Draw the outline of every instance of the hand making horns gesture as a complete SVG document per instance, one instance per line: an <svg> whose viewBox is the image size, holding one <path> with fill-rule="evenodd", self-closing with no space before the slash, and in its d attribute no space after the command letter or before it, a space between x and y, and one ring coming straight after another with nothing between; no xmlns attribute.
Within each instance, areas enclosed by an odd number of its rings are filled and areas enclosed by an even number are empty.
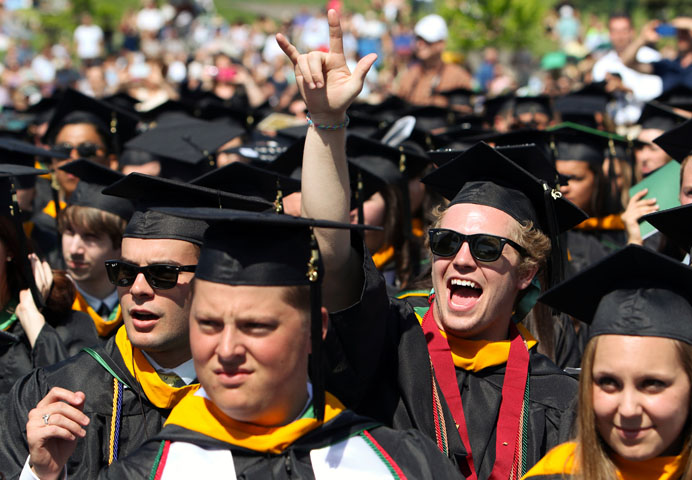
<svg viewBox="0 0 692 480"><path fill-rule="evenodd" d="M294 65L297 84L313 120L317 124L330 125L342 122L347 109L362 89L365 77L378 56L374 53L368 54L359 61L353 73L348 68L343 50L343 36L339 17L336 11L332 9L328 11L329 33L329 52L313 51L306 54L300 54L295 46L290 43L286 37L279 33L275 36L278 44L290 59Z"/></svg>

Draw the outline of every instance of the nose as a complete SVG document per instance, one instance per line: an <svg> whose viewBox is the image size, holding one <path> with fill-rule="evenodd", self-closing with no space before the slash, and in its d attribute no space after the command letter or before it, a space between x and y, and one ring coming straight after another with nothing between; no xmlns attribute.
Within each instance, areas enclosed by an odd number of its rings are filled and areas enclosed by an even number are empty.
<svg viewBox="0 0 692 480"><path fill-rule="evenodd" d="M73 146L70 151L70 158L73 159L77 159L79 158L79 154L77 150L76 146Z"/></svg>
<svg viewBox="0 0 692 480"><path fill-rule="evenodd" d="M68 251L71 256L80 255L84 253L84 243L82 237L77 233L75 233L70 236L65 237L68 244Z"/></svg>
<svg viewBox="0 0 692 480"><path fill-rule="evenodd" d="M642 414L642 407L640 399L640 395L635 388L631 388L625 387L621 394L618 409L618 413L624 418L631 418L639 416Z"/></svg>
<svg viewBox="0 0 692 480"><path fill-rule="evenodd" d="M229 363L242 357L245 353L245 348L241 341L237 330L230 325L225 325L216 348L216 353L221 363Z"/></svg>
<svg viewBox="0 0 692 480"><path fill-rule="evenodd" d="M130 287L130 291L133 296L140 297L154 297L154 289L150 286L143 273L139 272L136 277L133 283Z"/></svg>
<svg viewBox="0 0 692 480"><path fill-rule="evenodd" d="M459 250L455 256L453 261L454 265L461 267L475 267L476 263L471 253L470 246L469 242L465 240L462 244Z"/></svg>

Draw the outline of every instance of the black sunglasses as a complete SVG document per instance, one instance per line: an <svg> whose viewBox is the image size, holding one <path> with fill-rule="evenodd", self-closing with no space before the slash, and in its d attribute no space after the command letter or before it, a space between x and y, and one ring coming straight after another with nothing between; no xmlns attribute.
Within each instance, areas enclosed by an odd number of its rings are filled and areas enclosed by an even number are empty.
<svg viewBox="0 0 692 480"><path fill-rule="evenodd" d="M58 153L69 156L71 154L72 150L76 149L80 158L90 158L96 156L98 150L103 149L101 146L91 142L84 142L77 145L73 145L69 143L65 142L65 143L56 144L52 146L52 150Z"/></svg>
<svg viewBox="0 0 692 480"><path fill-rule="evenodd" d="M171 289L177 285L178 276L180 272L194 272L197 265L190 265L182 266L167 264L152 264L144 266L135 265L127 262L116 260L107 260L105 264L109 280L113 284L119 287L124 287L132 285L139 273L143 273L145 278L151 287L158 289Z"/></svg>
<svg viewBox="0 0 692 480"><path fill-rule="evenodd" d="M476 260L483 262L491 262L497 260L501 256L505 244L509 244L514 248L523 256L528 256L526 250L515 242L506 238L489 234L476 234L468 235L462 234L453 230L439 229L429 229L429 242L431 250L435 255L443 257L450 257L456 255L464 242L468 242L471 254Z"/></svg>

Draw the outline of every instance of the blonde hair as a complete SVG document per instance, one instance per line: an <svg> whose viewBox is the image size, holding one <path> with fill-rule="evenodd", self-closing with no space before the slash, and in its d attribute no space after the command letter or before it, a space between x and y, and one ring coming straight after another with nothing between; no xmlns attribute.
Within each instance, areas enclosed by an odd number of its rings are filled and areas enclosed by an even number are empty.
<svg viewBox="0 0 692 480"><path fill-rule="evenodd" d="M587 343L582 360L582 367L579 382L579 401L577 425L577 433L576 464L579 471L576 477L586 480L613 480L617 478L615 466L609 455L609 447L598 432L593 405L593 366L599 338L597 335ZM680 360L688 377L692 384L692 345L672 338ZM688 419L681 435L686 439L683 448L689 455L692 444L692 431L688 412ZM692 456L689 456L681 480L692 480ZM692 394L689 400L692 404Z"/></svg>

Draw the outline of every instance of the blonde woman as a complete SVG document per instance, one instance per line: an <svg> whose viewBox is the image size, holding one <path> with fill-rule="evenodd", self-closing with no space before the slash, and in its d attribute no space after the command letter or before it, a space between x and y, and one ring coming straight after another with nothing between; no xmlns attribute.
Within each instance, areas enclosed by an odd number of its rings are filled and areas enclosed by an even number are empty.
<svg viewBox="0 0 692 480"><path fill-rule="evenodd" d="M632 245L621 250L546 293L540 301L590 323L590 338L582 360L576 440L554 447L523 479L552 479L572 477L588 480L603 479L692 479L689 462L690 444L690 394L692 382L692 296L689 286L692 279L692 268L642 247Z"/></svg>

